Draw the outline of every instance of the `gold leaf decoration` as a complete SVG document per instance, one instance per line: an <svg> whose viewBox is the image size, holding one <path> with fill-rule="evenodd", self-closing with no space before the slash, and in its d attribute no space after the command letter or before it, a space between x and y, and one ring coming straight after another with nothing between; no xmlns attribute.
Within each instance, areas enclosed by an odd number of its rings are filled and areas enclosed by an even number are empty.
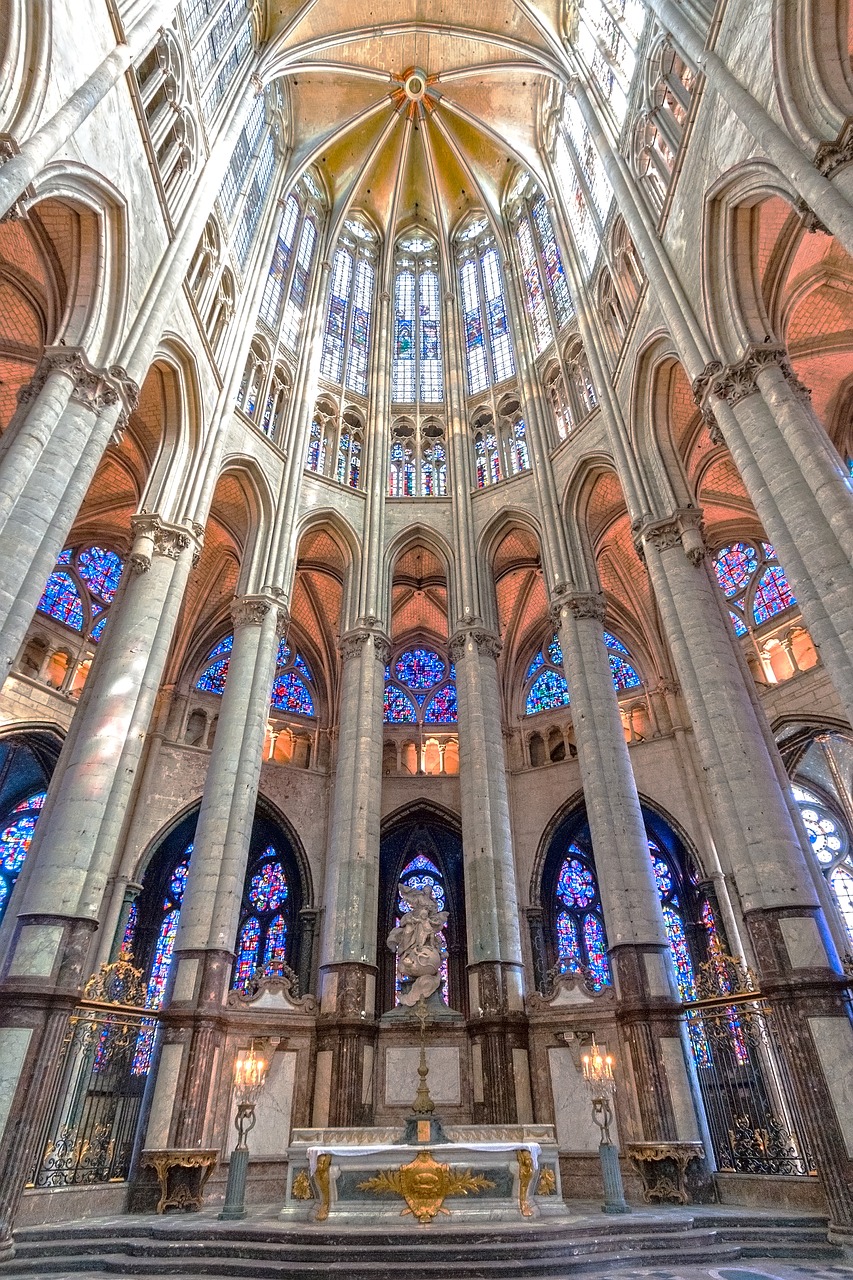
<svg viewBox="0 0 853 1280"><path fill-rule="evenodd" d="M556 1195L556 1176L554 1170L547 1167L542 1167L540 1174L536 1194L542 1196Z"/></svg>
<svg viewBox="0 0 853 1280"><path fill-rule="evenodd" d="M298 1172L293 1180L291 1191L293 1198L298 1200L305 1201L314 1199L314 1194L307 1171L304 1169Z"/></svg>
<svg viewBox="0 0 853 1280"><path fill-rule="evenodd" d="M443 1202L448 1196L465 1195L494 1187L494 1183L482 1175L472 1175L471 1169L455 1172L447 1165L436 1162L431 1152L423 1150L408 1164L391 1171L381 1171L373 1177L358 1184L358 1188L376 1193L392 1192L401 1196L406 1202L407 1207L401 1211L402 1215L413 1214L423 1226L432 1221L439 1212L449 1214L449 1210L443 1208Z"/></svg>

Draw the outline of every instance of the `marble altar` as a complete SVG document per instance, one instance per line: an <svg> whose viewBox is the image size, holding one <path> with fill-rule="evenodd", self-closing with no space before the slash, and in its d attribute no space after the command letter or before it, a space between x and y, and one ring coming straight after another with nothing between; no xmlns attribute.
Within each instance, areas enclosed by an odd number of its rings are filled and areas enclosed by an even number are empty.
<svg viewBox="0 0 853 1280"><path fill-rule="evenodd" d="M544 1217L554 1219L569 1217L562 1197L556 1139L553 1125L446 1126L439 1141L427 1120L423 1141L412 1141L418 1127L404 1126L294 1130L290 1146L286 1201L281 1216L293 1220L367 1224L410 1217L411 1223L493 1221L520 1222Z"/></svg>

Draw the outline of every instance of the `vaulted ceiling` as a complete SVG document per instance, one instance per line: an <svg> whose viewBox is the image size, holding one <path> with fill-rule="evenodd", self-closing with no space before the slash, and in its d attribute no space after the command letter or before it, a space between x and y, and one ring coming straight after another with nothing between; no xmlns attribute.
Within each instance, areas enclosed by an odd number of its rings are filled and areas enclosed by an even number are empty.
<svg viewBox="0 0 853 1280"><path fill-rule="evenodd" d="M540 174L536 135L539 106L554 83L566 75L560 61L559 0L482 0L355 0L346 4L273 2L263 78L283 77L290 99L293 133L289 169L294 176L313 162L325 180L331 196L333 225L338 225L352 208L362 209L386 235L415 222L446 236L470 208L485 208L496 218L506 185L518 165Z"/></svg>

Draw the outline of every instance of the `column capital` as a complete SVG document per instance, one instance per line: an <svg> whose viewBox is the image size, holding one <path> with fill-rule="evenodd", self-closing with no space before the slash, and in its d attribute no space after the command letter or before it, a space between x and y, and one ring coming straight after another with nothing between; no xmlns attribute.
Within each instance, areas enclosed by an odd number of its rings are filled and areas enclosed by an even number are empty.
<svg viewBox="0 0 853 1280"><path fill-rule="evenodd" d="M786 347L782 344L767 342L749 346L741 360L727 366L713 378L711 388L715 396L733 406L759 391L758 378L762 370L770 366L777 366L798 398L806 402L810 401L810 392L801 382L793 370Z"/></svg>
<svg viewBox="0 0 853 1280"><path fill-rule="evenodd" d="M134 543L129 562L133 571L138 574L146 572L150 569L153 556L162 556L177 560L183 552L195 542L197 554L200 549L201 539L195 532L191 532L184 527L166 522L158 514L141 512L131 517L131 527L134 537Z"/></svg>
<svg viewBox="0 0 853 1280"><path fill-rule="evenodd" d="M606 598L602 592L576 592L569 589L553 592L549 613L550 620L557 626L565 612L571 613L576 619L593 618L603 623L607 609Z"/></svg>
<svg viewBox="0 0 853 1280"><path fill-rule="evenodd" d="M699 565L705 557L707 551L704 536L704 522L702 510L691 506L678 509L663 519L648 519L637 524L635 532L635 545L640 556L644 558L643 547L648 543L661 552L680 546L692 564Z"/></svg>
<svg viewBox="0 0 853 1280"><path fill-rule="evenodd" d="M339 649L344 662L360 656L365 646L372 642L378 660L385 665L391 658L391 645L388 636L376 626L378 619L368 617L360 620L361 624L347 632L340 638Z"/></svg>
<svg viewBox="0 0 853 1280"><path fill-rule="evenodd" d="M455 663L463 658L467 649L474 646L479 654L497 659L502 649L502 642L496 634L480 627L463 627L454 633L451 638L449 646L452 657Z"/></svg>
<svg viewBox="0 0 853 1280"><path fill-rule="evenodd" d="M261 626L270 612L278 609L277 601L265 594L238 596L233 602L231 608L231 615L235 629L244 626Z"/></svg>

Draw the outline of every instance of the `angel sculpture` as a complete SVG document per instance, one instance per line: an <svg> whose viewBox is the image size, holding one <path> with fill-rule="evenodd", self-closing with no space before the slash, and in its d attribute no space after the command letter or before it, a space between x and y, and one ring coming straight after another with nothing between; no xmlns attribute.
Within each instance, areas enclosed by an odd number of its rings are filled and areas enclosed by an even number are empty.
<svg viewBox="0 0 853 1280"><path fill-rule="evenodd" d="M410 906L398 925L387 937L388 948L397 953L400 976L411 980L400 993L400 1004L413 1007L421 998L426 999L438 990L441 984L440 971L442 960L442 951L438 936L448 920L448 913L440 910L431 889L417 889L398 884L399 897Z"/></svg>

